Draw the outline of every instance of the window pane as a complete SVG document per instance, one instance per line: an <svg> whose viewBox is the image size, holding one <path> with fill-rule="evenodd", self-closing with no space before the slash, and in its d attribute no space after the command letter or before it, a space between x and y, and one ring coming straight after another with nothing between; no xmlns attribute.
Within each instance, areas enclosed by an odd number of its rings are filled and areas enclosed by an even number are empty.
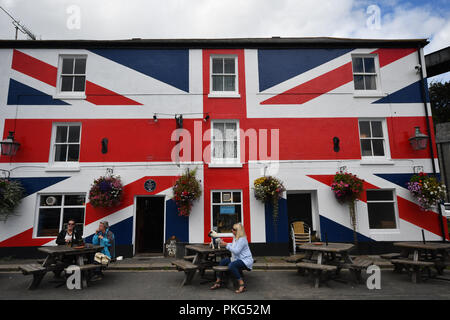
<svg viewBox="0 0 450 320"><path fill-rule="evenodd" d="M223 88L223 76L214 76L212 77L213 81L212 90L215 91L224 91Z"/></svg>
<svg viewBox="0 0 450 320"><path fill-rule="evenodd" d="M354 78L354 84L355 90L364 90L364 77L362 76L355 75Z"/></svg>
<svg viewBox="0 0 450 320"><path fill-rule="evenodd" d="M235 141L226 141L225 144L225 158L233 158L233 159L237 158L237 150L236 146L237 142Z"/></svg>
<svg viewBox="0 0 450 320"><path fill-rule="evenodd" d="M220 192L213 192L213 203L220 203L221 199L221 195Z"/></svg>
<svg viewBox="0 0 450 320"><path fill-rule="evenodd" d="M61 206L62 202L62 196L60 195L41 195L40 198L40 206Z"/></svg>
<svg viewBox="0 0 450 320"><path fill-rule="evenodd" d="M79 58L75 60L75 74L85 74L86 68L86 58Z"/></svg>
<svg viewBox="0 0 450 320"><path fill-rule="evenodd" d="M63 223L69 223L67 222L71 219L74 219L76 223L84 223L84 208L64 208L63 215Z"/></svg>
<svg viewBox="0 0 450 320"><path fill-rule="evenodd" d="M55 148L55 160L53 161L66 161L67 150L67 146L66 144L62 144L60 145L56 145Z"/></svg>
<svg viewBox="0 0 450 320"><path fill-rule="evenodd" d="M368 121L361 121L359 122L360 134L360 138L369 138L371 137L370 128L370 122Z"/></svg>
<svg viewBox="0 0 450 320"><path fill-rule="evenodd" d="M394 203L368 203L369 228L374 229L391 229L396 228L395 215Z"/></svg>
<svg viewBox="0 0 450 320"><path fill-rule="evenodd" d="M79 195L66 195L64 201L65 206L72 205L84 205L85 203L85 195L81 194Z"/></svg>
<svg viewBox="0 0 450 320"><path fill-rule="evenodd" d="M384 156L384 140L380 139L375 139L377 140L372 140L373 151L373 155L376 156Z"/></svg>
<svg viewBox="0 0 450 320"><path fill-rule="evenodd" d="M78 161L79 159L79 147L81 147L77 144L75 145L69 145L68 150L68 157L67 161Z"/></svg>
<svg viewBox="0 0 450 320"><path fill-rule="evenodd" d="M223 140L225 137L225 123L214 123L213 126L213 140Z"/></svg>
<svg viewBox="0 0 450 320"><path fill-rule="evenodd" d="M371 141L369 140L361 140L361 150L362 156L372 156L371 143Z"/></svg>
<svg viewBox="0 0 450 320"><path fill-rule="evenodd" d="M376 82L375 75L371 76L364 76L365 84L365 89L368 90L376 90Z"/></svg>
<svg viewBox="0 0 450 320"><path fill-rule="evenodd" d="M214 73L218 73L222 74L224 70L223 69L223 59L219 58L215 58L214 60L213 58L213 68L212 72Z"/></svg>
<svg viewBox="0 0 450 320"><path fill-rule="evenodd" d="M352 58L353 72L356 73L364 72L363 65L363 59L361 58Z"/></svg>
<svg viewBox="0 0 450 320"><path fill-rule="evenodd" d="M220 141L219 142L215 141L213 145L214 145L214 158L224 158L224 142Z"/></svg>
<svg viewBox="0 0 450 320"><path fill-rule="evenodd" d="M235 91L235 76L224 76L224 91Z"/></svg>
<svg viewBox="0 0 450 320"><path fill-rule="evenodd" d="M222 192L222 203L231 203L232 199L231 194L231 192Z"/></svg>
<svg viewBox="0 0 450 320"><path fill-rule="evenodd" d="M68 127L66 126L57 126L56 131L56 140L54 140L58 143L62 143L67 142L67 135Z"/></svg>
<svg viewBox="0 0 450 320"><path fill-rule="evenodd" d="M74 91L77 92L84 92L85 90L85 77L83 76L76 76L74 82Z"/></svg>
<svg viewBox="0 0 450 320"><path fill-rule="evenodd" d="M393 200L393 192L390 190L367 190L367 201L372 201Z"/></svg>
<svg viewBox="0 0 450 320"><path fill-rule="evenodd" d="M73 76L62 76L61 87L61 91L72 91L73 85Z"/></svg>
<svg viewBox="0 0 450 320"><path fill-rule="evenodd" d="M63 59L62 68L62 74L73 74L74 70L74 59L72 58L65 58Z"/></svg>
<svg viewBox="0 0 450 320"><path fill-rule="evenodd" d="M225 135L225 139L228 140L237 140L237 127L236 123L226 123Z"/></svg>
<svg viewBox="0 0 450 320"><path fill-rule="evenodd" d="M372 137L383 137L382 122L380 121L372 121L371 123L372 133Z"/></svg>
<svg viewBox="0 0 450 320"><path fill-rule="evenodd" d="M231 59L224 59L224 73L233 74L235 73L235 59L233 58Z"/></svg>
<svg viewBox="0 0 450 320"><path fill-rule="evenodd" d="M366 73L375 73L375 67L374 58L364 58L364 69Z"/></svg>
<svg viewBox="0 0 450 320"><path fill-rule="evenodd" d="M233 202L236 203L240 203L241 201L241 193L239 192L233 192Z"/></svg>
<svg viewBox="0 0 450 320"><path fill-rule="evenodd" d="M58 208L53 209L49 209L45 208L39 210L39 214L38 229L37 236L57 236L59 232L60 218L60 214L61 210Z"/></svg>
<svg viewBox="0 0 450 320"><path fill-rule="evenodd" d="M69 126L69 131L68 142L79 142L80 134L80 126Z"/></svg>
<svg viewBox="0 0 450 320"><path fill-rule="evenodd" d="M213 229L220 233L232 233L232 228L234 224L240 222L241 209L241 205L228 205L224 206L218 205L213 205Z"/></svg>

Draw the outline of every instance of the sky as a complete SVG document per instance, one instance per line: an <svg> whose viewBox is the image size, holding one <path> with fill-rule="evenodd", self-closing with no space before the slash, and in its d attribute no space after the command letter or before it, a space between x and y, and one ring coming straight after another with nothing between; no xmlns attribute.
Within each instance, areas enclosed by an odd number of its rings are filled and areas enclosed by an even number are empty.
<svg viewBox="0 0 450 320"><path fill-rule="evenodd" d="M430 42L424 49L425 54L450 46L450 0L275 0L29 0L0 0L0 5L35 34L40 39L125 39L136 38L159 39L188 38L237 38L278 36L283 37L332 37L380 39L407 39L427 38ZM14 39L15 31L11 18L0 10L0 39ZM429 79L429 81L450 81L450 72ZM19 33L19 39L26 39L25 35Z"/></svg>

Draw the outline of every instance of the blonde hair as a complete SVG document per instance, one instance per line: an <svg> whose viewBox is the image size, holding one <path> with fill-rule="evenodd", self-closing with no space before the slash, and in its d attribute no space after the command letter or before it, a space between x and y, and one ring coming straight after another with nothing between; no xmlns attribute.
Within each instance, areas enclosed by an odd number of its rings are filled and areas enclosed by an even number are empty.
<svg viewBox="0 0 450 320"><path fill-rule="evenodd" d="M246 237L245 229L241 223L237 223L233 225L233 228L237 230L236 231L235 239L238 240L239 238Z"/></svg>

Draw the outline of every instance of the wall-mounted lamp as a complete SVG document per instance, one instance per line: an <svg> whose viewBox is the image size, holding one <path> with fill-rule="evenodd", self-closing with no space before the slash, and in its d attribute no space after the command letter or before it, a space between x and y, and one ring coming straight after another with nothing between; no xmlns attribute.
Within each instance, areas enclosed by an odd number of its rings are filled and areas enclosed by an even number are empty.
<svg viewBox="0 0 450 320"><path fill-rule="evenodd" d="M7 138L0 142L1 150L1 154L7 156L15 156L21 144L15 141L14 140L14 132L9 130L9 134Z"/></svg>
<svg viewBox="0 0 450 320"><path fill-rule="evenodd" d="M156 114L154 114L153 117L153 119L155 123L159 121L158 120Z"/></svg>
<svg viewBox="0 0 450 320"><path fill-rule="evenodd" d="M207 114L204 119L205 123L206 122L208 121L210 117L209 114Z"/></svg>
<svg viewBox="0 0 450 320"><path fill-rule="evenodd" d="M183 116L181 115L175 115L176 125L177 123L177 128L183 128Z"/></svg>
<svg viewBox="0 0 450 320"><path fill-rule="evenodd" d="M415 128L415 134L413 137L409 138L409 140L413 149L415 150L419 150L424 149L427 147L427 142L429 138L428 136L420 132L420 127L418 126L416 127Z"/></svg>

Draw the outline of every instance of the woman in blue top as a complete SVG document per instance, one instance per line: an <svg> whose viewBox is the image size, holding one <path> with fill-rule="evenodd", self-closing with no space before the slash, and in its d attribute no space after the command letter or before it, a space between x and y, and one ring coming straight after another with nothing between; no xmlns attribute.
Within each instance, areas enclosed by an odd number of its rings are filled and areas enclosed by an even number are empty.
<svg viewBox="0 0 450 320"><path fill-rule="evenodd" d="M103 221L99 223L99 227L96 231L95 235L93 236L92 243L95 245L99 245L103 246L103 248L102 253L109 257L110 259L114 259L115 258L115 254L114 235L109 229L109 225L107 221Z"/></svg>
<svg viewBox="0 0 450 320"><path fill-rule="evenodd" d="M232 230L234 238L232 243L230 244L225 243L221 238L220 243L221 246L225 246L232 254L232 258L226 258L222 259L219 265L222 266L228 266L229 270L239 282L239 289L234 292L239 293L245 292L246 288L242 279L241 270L248 269L246 270L251 270L253 265L253 260L251 252L249 248L244 228L239 222L233 226ZM216 283L210 288L213 290L221 287L221 279L217 278Z"/></svg>

